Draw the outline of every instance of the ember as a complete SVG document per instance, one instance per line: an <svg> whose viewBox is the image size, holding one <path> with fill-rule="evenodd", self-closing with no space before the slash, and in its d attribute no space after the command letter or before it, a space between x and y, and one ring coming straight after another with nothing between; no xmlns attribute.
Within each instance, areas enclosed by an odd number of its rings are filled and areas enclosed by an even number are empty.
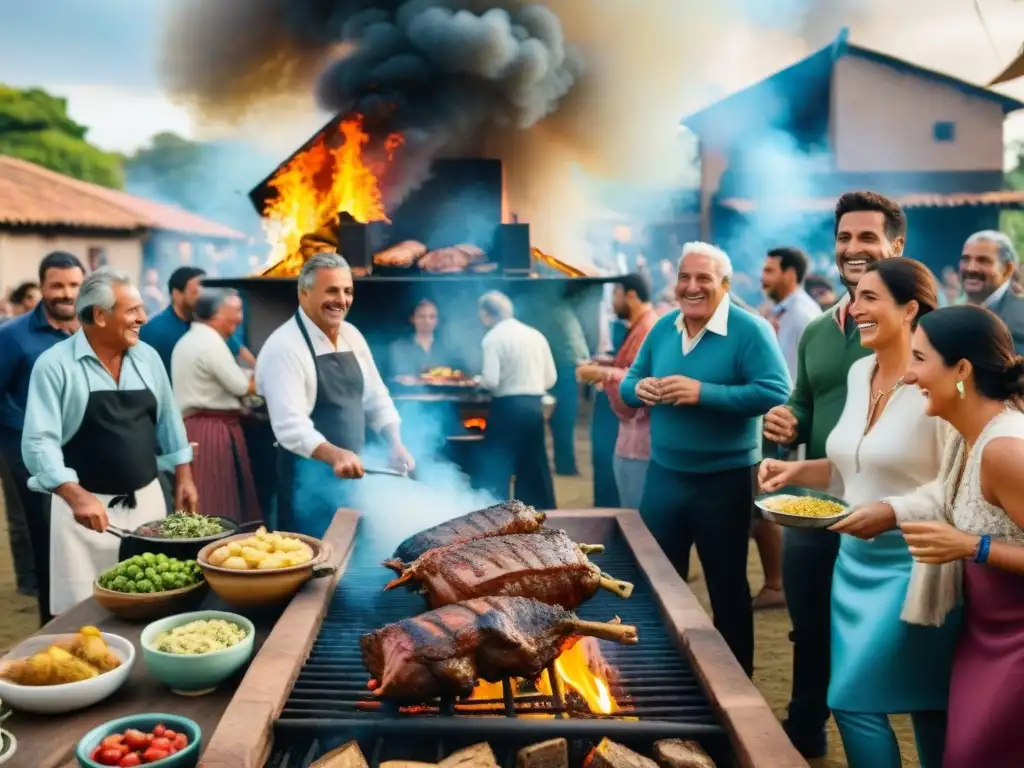
<svg viewBox="0 0 1024 768"><path fill-rule="evenodd" d="M486 430L487 422L485 418L479 417L473 417L463 420L463 427L468 430L479 430L481 431Z"/></svg>
<svg viewBox="0 0 1024 768"><path fill-rule="evenodd" d="M336 148L326 133L319 136L312 146L296 155L270 180L269 185L276 193L263 210L264 224L271 250L268 264L273 266L265 274L280 277L296 276L304 260L300 251L301 237L327 227L345 214L357 223L389 222L378 181L403 140L400 134L392 133L383 142L384 158L374 163L365 155L372 138L364 129L362 117L357 115L340 123L339 128L343 141Z"/></svg>
<svg viewBox="0 0 1024 768"><path fill-rule="evenodd" d="M621 710L610 690L610 685L614 672L601 653L598 642L593 638L583 638L574 646L560 655L553 663L558 679L555 683L568 694L572 692L578 695L586 707L585 711L594 714L613 714ZM535 684L528 681L512 680L513 695L517 696L538 693L548 698L553 695L549 673L545 672ZM501 701L503 697L502 684L479 681L468 701ZM566 695L568 705L572 697Z"/></svg>

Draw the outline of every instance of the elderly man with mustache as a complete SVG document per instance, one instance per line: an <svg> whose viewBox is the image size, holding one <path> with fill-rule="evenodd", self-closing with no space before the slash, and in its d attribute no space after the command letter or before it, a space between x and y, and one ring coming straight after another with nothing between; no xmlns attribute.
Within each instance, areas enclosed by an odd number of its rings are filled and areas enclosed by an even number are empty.
<svg viewBox="0 0 1024 768"><path fill-rule="evenodd" d="M94 579L118 562L119 539L105 533L109 523L130 531L169 512L158 479L158 464L175 471L177 508L194 512L198 497L191 476L192 453L164 366L156 351L138 339L145 316L142 299L126 272L103 267L84 278L75 304L81 329L42 354L31 372L22 441L22 453L32 490L50 495L50 612L58 614L91 596Z"/></svg>
<svg viewBox="0 0 1024 768"><path fill-rule="evenodd" d="M345 319L354 301L354 284L350 264L338 253L318 253L304 263L298 279L299 307L291 318L272 333L257 356L256 390L264 397L279 450L278 527L322 538L338 508L353 497L352 481L364 476L360 454L364 449L367 424L381 434L389 443L393 465L411 470L415 462L401 441L399 415L362 334Z"/></svg>
<svg viewBox="0 0 1024 768"><path fill-rule="evenodd" d="M695 543L707 581L716 626L746 672L752 674L754 637L751 598L746 573L750 513L754 492L754 471L761 459L760 418L766 411L787 401L791 387L786 365L772 328L765 319L731 304L728 293L733 268L727 254L711 244L697 242L685 244L679 264L675 292L679 309L663 316L653 326L618 390L623 401L632 407L650 406L651 456L640 507L642 517L682 577L686 576L690 549Z"/></svg>
<svg viewBox="0 0 1024 768"><path fill-rule="evenodd" d="M991 230L984 230L971 235L965 242L959 264L959 275L967 302L992 310L1010 329L1017 354L1024 354L1024 298L1013 291L1014 274L1019 264L1019 258L1012 240L1002 232Z"/></svg>

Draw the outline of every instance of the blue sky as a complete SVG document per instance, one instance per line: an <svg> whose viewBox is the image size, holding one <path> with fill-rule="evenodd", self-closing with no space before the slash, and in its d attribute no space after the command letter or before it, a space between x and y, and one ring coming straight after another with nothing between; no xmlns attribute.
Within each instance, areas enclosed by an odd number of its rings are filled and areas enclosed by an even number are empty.
<svg viewBox="0 0 1024 768"><path fill-rule="evenodd" d="M196 127L185 109L169 101L161 90L157 64L165 15L177 0L8 0L0 30L0 81L17 86L41 85L68 98L71 115L91 128L90 138L104 147L128 152L162 129L195 136ZM866 0L861 4L878 10L852 28L855 42L975 82L987 81L1011 58L1024 40L1024 3L1020 0L979 0L982 12L994 40L994 52L970 0L902 0L898 3ZM790 61L753 62L750 74L756 80ZM303 138L317 118L308 116L283 143L287 145ZM1024 118L1018 116L1008 123L1007 134L1012 138L1024 138ZM1002 90L1024 99L1024 81ZM748 83L728 83L728 90ZM640 2L666 2L670 0L636 0Z"/></svg>

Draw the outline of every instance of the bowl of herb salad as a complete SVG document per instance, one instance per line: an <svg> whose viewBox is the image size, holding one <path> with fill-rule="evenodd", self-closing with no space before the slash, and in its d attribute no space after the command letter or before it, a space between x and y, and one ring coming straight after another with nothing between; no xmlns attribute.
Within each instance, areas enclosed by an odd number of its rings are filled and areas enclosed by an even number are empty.
<svg viewBox="0 0 1024 768"><path fill-rule="evenodd" d="M263 522L258 520L240 524L227 518L180 512L176 512L164 518L148 522L131 531L109 528L109 532L121 538L119 560L126 560L136 555L147 553L162 554L182 560L195 559L199 551L209 543L237 534L256 530Z"/></svg>

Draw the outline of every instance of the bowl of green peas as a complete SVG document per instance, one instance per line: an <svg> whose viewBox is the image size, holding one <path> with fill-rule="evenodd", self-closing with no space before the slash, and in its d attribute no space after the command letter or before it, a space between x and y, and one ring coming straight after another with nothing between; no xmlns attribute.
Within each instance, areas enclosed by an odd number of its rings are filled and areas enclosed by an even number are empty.
<svg viewBox="0 0 1024 768"><path fill-rule="evenodd" d="M182 560L159 553L146 552L126 559L101 574L93 586L93 596L103 608L120 618L130 621L149 621L193 609L201 603L207 592L207 586L196 560Z"/></svg>

